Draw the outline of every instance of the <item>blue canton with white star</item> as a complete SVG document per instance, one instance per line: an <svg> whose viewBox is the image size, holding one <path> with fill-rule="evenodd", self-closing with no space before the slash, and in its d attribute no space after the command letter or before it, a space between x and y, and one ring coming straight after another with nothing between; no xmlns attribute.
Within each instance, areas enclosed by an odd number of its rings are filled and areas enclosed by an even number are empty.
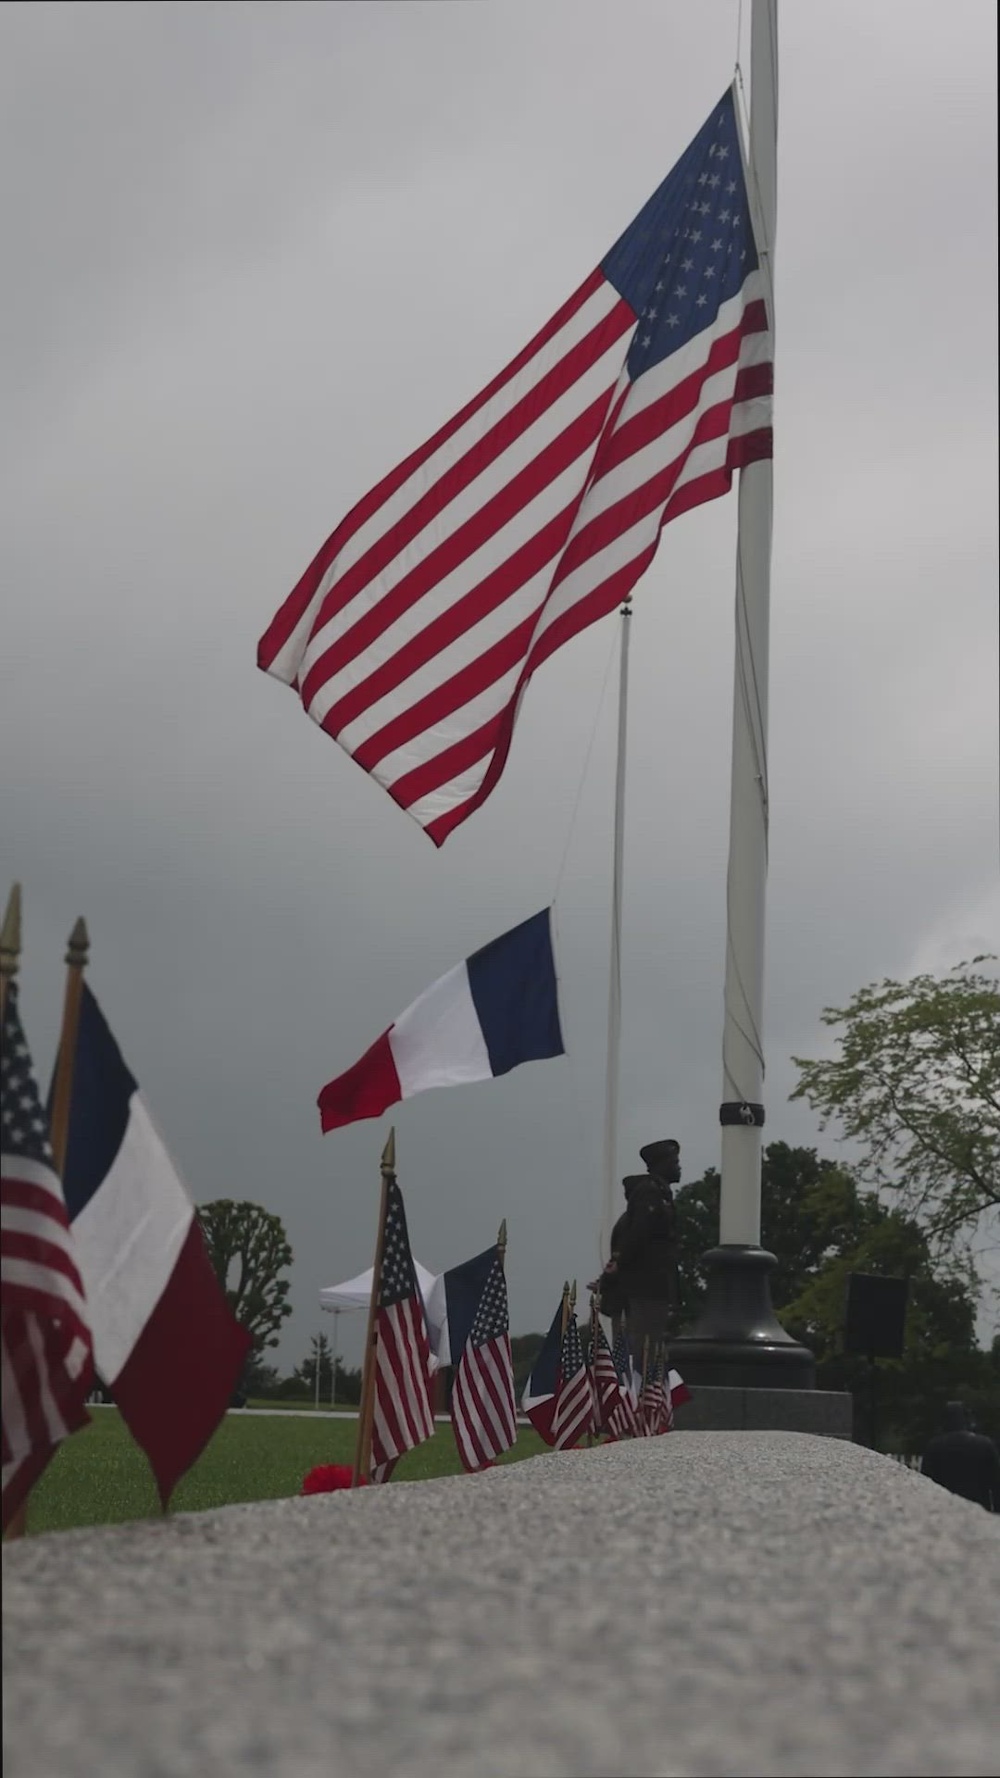
<svg viewBox="0 0 1000 1778"><path fill-rule="evenodd" d="M393 1176L388 1183L386 1216L378 1300L379 1307L383 1309L419 1295L417 1281L409 1243L406 1219L401 1192Z"/></svg>
<svg viewBox="0 0 1000 1778"><path fill-rule="evenodd" d="M503 1336L509 1329L509 1319L507 1295L503 1267L497 1252L478 1305L469 1338L472 1346L477 1348Z"/></svg>
<svg viewBox="0 0 1000 1778"><path fill-rule="evenodd" d="M5 1154L52 1166L48 1121L43 1110L18 1012L16 983L11 982L7 988L0 1052L0 1118L2 1122L2 1147Z"/></svg>
<svg viewBox="0 0 1000 1778"><path fill-rule="evenodd" d="M722 303L735 296L758 261L748 204L733 93L731 88L668 176L600 265L604 276L635 311L638 321L626 362L633 381L714 322Z"/></svg>
<svg viewBox="0 0 1000 1778"><path fill-rule="evenodd" d="M583 1367L584 1361L579 1329L575 1315L571 1314L568 1320L562 1343L561 1366L562 1379L564 1383L576 1375Z"/></svg>

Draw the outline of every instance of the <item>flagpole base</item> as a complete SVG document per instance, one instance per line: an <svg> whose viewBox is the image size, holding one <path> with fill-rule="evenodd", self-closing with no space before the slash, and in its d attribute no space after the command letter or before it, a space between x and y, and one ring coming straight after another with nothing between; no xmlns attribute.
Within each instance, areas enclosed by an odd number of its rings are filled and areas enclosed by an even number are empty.
<svg viewBox="0 0 1000 1778"><path fill-rule="evenodd" d="M771 1300L770 1277L777 1264L775 1256L756 1246L734 1244L715 1247L704 1256L708 1274L706 1302L696 1322L670 1343L671 1362L693 1388L698 1385L743 1389L815 1390L815 1362L813 1352L793 1339L777 1321Z"/></svg>

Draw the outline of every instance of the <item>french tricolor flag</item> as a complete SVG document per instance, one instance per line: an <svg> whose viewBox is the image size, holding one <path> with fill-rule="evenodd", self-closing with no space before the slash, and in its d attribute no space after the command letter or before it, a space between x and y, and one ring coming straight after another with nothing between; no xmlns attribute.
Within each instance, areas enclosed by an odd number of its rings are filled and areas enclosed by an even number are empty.
<svg viewBox="0 0 1000 1778"><path fill-rule="evenodd" d="M402 1013L355 1065L322 1088L318 1102L324 1132L382 1114L387 1108L426 1089L494 1078L527 1061L564 1054L549 909L545 909L478 951L438 980Z"/></svg>
<svg viewBox="0 0 1000 1778"><path fill-rule="evenodd" d="M84 982L75 1055L63 1189L92 1330L95 1364L132 1434L149 1459L164 1507L178 1481L200 1454L225 1414L245 1362L251 1340L232 1314L213 1271L192 1204L92 992Z"/></svg>

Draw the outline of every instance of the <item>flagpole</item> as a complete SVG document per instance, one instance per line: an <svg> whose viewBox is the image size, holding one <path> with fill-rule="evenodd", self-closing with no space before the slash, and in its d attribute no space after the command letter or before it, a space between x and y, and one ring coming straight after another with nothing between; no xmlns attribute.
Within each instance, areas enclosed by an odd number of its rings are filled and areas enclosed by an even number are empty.
<svg viewBox="0 0 1000 1778"><path fill-rule="evenodd" d="M600 1393L598 1395L598 1326L600 1326L600 1312L598 1312L598 1293L591 1291L591 1393L594 1399L594 1424L587 1436L587 1442L592 1445L600 1430L598 1423L601 1413Z"/></svg>
<svg viewBox="0 0 1000 1778"><path fill-rule="evenodd" d="M610 1252L617 1178L620 1070L622 914L629 652L631 601L627 600L620 609L621 625L613 852L612 907L609 983L602 1207L600 1264L604 1263Z"/></svg>
<svg viewBox="0 0 1000 1778"><path fill-rule="evenodd" d="M0 933L0 1022L5 1011L8 985L13 981L19 970L21 946L21 885L16 881L11 887Z"/></svg>
<svg viewBox="0 0 1000 1778"><path fill-rule="evenodd" d="M64 1175L68 1146L69 1126L84 971L89 957L89 937L85 921L79 917L71 931L65 960L67 967L62 1026L53 1089L50 1137L55 1170L61 1179Z"/></svg>
<svg viewBox="0 0 1000 1778"><path fill-rule="evenodd" d="M367 1478L370 1465L375 1389L375 1369L377 1334L377 1308L380 1276L383 1258L389 1182L395 1176L395 1133L392 1126L380 1160L381 1182L380 1206L363 1367L356 1450L351 1489L359 1487L362 1474Z"/></svg>
<svg viewBox="0 0 1000 1778"><path fill-rule="evenodd" d="M770 585L773 491L772 460L768 455L739 469L734 684L724 1006L719 1245L706 1255L707 1287L705 1307L694 1328L673 1346L684 1354L684 1372L703 1385L814 1388L815 1370L812 1354L789 1337L773 1314L769 1279L777 1260L761 1248L761 1182L764 1072L763 1005L769 798L767 749ZM751 99L747 188L772 339L774 334L774 250L776 223L778 70L777 0L753 0L751 30Z"/></svg>
<svg viewBox="0 0 1000 1778"><path fill-rule="evenodd" d="M0 934L0 1031L5 1012L8 986L13 983L19 971L21 947L21 885L16 882L11 887ZM12 1515L4 1535L4 1542L12 1542L25 1535L27 1528L27 1513L28 1501L27 1496Z"/></svg>

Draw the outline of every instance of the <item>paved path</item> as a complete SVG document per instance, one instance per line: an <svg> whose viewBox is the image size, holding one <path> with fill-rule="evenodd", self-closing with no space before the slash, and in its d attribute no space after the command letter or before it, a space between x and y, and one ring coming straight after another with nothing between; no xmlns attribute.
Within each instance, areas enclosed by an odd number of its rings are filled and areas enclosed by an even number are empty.
<svg viewBox="0 0 1000 1778"><path fill-rule="evenodd" d="M786 1433L678 1432L663 1440L544 1457L480 1476L247 1506L155 1522L39 1537L5 1548L5 1778L589 1778L771 1775L996 1774L1000 1766L1000 1521L893 1463L843 1441Z"/></svg>

